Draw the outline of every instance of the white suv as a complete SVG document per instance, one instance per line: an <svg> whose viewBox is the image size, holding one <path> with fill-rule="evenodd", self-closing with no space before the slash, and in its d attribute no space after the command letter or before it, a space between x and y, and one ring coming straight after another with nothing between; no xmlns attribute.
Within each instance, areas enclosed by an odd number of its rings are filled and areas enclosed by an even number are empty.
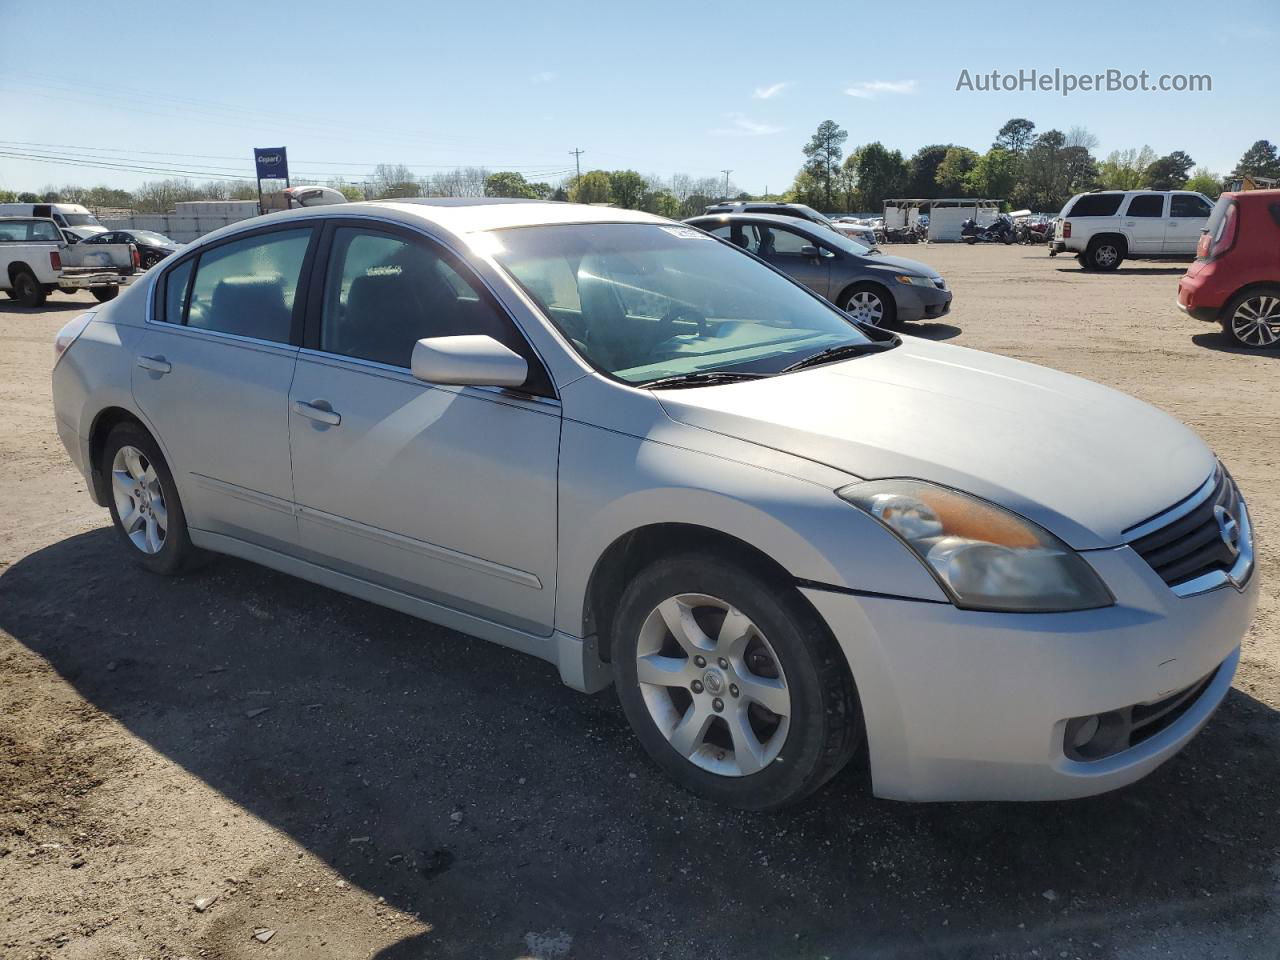
<svg viewBox="0 0 1280 960"><path fill-rule="evenodd" d="M1058 217L1050 250L1051 255L1066 251L1075 252L1084 269L1113 270L1126 258L1194 258L1199 237L1213 206L1207 197L1194 191L1105 191L1077 194L1067 203Z"/></svg>

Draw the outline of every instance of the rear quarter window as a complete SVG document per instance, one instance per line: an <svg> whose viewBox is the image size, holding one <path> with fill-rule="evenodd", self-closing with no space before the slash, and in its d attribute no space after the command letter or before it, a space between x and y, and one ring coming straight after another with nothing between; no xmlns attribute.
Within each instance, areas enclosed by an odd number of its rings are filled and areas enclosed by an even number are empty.
<svg viewBox="0 0 1280 960"><path fill-rule="evenodd" d="M1072 217L1097 217L1114 216L1118 211L1124 195L1117 193L1112 194L1087 194L1077 199L1062 215Z"/></svg>

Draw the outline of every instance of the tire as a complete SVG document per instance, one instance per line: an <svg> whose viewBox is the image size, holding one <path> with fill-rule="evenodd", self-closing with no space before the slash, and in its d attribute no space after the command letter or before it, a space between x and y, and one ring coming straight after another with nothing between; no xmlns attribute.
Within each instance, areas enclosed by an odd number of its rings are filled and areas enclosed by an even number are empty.
<svg viewBox="0 0 1280 960"><path fill-rule="evenodd" d="M834 776L855 754L863 738L861 707L843 655L821 621L789 584L778 584L711 553L690 553L657 561L638 574L624 593L613 623L612 662L618 697L625 715L647 753L678 785L719 803L749 810L774 810L802 800ZM734 624L747 639L734 640L735 630L718 643L724 623ZM684 639L678 640L667 624L675 621ZM778 712L767 711L760 701L767 700ZM694 658L706 654L702 666Z"/></svg>
<svg viewBox="0 0 1280 960"><path fill-rule="evenodd" d="M107 302L114 299L118 296L119 290L119 286L112 286L103 288L92 288L90 291L91 295L100 303Z"/></svg>
<svg viewBox="0 0 1280 960"><path fill-rule="evenodd" d="M1250 289L1239 294L1230 301L1222 313L1222 324L1224 332L1236 345L1252 350L1280 348L1280 286L1267 286Z"/></svg>
<svg viewBox="0 0 1280 960"><path fill-rule="evenodd" d="M113 428L105 443L100 467L107 486L107 499L115 530L133 560L152 572L164 575L178 574L194 566L202 554L190 541L183 509L171 472L154 439L137 423L123 423ZM126 511L126 519L122 520L121 511Z"/></svg>
<svg viewBox="0 0 1280 960"><path fill-rule="evenodd" d="M31 308L41 307L46 301L47 295L35 276L29 270L21 270L12 278L13 288L11 296L22 305Z"/></svg>
<svg viewBox="0 0 1280 960"><path fill-rule="evenodd" d="M140 265L143 270L148 270L158 264L164 259L164 255L156 252L148 252L140 257Z"/></svg>
<svg viewBox="0 0 1280 960"><path fill-rule="evenodd" d="M1109 238L1094 238L1089 244L1082 258L1082 265L1086 270L1109 271L1116 270L1124 258L1125 252L1123 242Z"/></svg>
<svg viewBox="0 0 1280 960"><path fill-rule="evenodd" d="M897 326L897 312L896 303L891 296L884 288L872 283L858 283L849 288L842 294L840 305L843 310L868 325L891 329Z"/></svg>
<svg viewBox="0 0 1280 960"><path fill-rule="evenodd" d="M962 238L965 243L969 245L975 245L977 241L975 236L966 236Z"/></svg>

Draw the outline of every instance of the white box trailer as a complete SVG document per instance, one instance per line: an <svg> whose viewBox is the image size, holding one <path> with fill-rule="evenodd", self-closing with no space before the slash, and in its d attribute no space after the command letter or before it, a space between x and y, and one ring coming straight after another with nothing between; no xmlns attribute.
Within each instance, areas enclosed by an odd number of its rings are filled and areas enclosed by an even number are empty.
<svg viewBox="0 0 1280 960"><path fill-rule="evenodd" d="M961 238L961 227L965 220L974 219L979 226L987 226L995 221L999 213L1000 201L989 199L947 198L930 201L929 222L928 239L932 242L959 242Z"/></svg>

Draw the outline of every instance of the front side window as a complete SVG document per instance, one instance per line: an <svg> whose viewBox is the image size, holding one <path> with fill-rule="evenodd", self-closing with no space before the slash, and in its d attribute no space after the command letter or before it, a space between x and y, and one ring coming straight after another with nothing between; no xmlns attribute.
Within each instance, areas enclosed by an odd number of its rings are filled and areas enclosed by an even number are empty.
<svg viewBox="0 0 1280 960"><path fill-rule="evenodd" d="M772 374L827 347L870 344L871 340L845 316L782 275L696 229L655 224L575 224L515 228L493 231L497 260L538 303L585 359L602 372L637 385L673 376L708 371ZM578 309L548 302L544 291L572 283L577 297L560 296L560 304L576 300Z"/></svg>
<svg viewBox="0 0 1280 960"><path fill-rule="evenodd" d="M427 244L388 233L361 228L342 227L335 230L321 310L320 350L405 368L410 367L413 349L418 339L467 335L488 335L530 360L528 346L508 318L457 267ZM575 291L551 276L543 294L562 299L565 307L572 310Z"/></svg>
<svg viewBox="0 0 1280 960"><path fill-rule="evenodd" d="M1209 204L1201 197L1190 194L1176 194L1171 197L1170 210L1170 217L1192 219L1207 218L1212 210Z"/></svg>
<svg viewBox="0 0 1280 960"><path fill-rule="evenodd" d="M1159 194L1141 194L1132 198L1125 216L1137 218L1158 218L1162 216L1164 207L1164 197Z"/></svg>
<svg viewBox="0 0 1280 960"><path fill-rule="evenodd" d="M282 343L289 343L294 304L300 281L303 264L313 230L309 227L267 233L220 245L200 255L187 310L187 325L194 328Z"/></svg>

